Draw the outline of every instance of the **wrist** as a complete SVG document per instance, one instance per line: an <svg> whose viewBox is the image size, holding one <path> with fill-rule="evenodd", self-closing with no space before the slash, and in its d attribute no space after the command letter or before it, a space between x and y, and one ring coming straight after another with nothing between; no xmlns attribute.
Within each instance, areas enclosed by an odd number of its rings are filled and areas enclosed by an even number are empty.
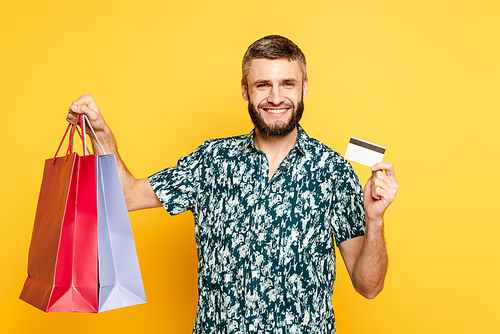
<svg viewBox="0 0 500 334"><path fill-rule="evenodd" d="M366 225L368 228L368 226L376 228L383 228L384 222L383 217L379 217L373 218L367 216L365 217L366 221Z"/></svg>
<svg viewBox="0 0 500 334"><path fill-rule="evenodd" d="M92 143L95 151L98 155L102 155L103 153L100 146L101 144L106 154L116 154L116 147L113 135L109 127L105 127L105 128L95 131L95 136L92 135Z"/></svg>

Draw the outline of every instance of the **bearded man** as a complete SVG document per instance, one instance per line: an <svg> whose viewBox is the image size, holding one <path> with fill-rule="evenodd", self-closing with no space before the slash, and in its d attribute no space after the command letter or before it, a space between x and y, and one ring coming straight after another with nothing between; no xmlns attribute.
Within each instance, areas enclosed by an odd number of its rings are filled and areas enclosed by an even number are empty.
<svg viewBox="0 0 500 334"><path fill-rule="evenodd" d="M363 191L358 179L348 162L339 154L318 141L309 137L299 124L304 109L303 98L307 97L308 85L305 56L291 40L273 34L258 40L249 47L243 59L241 89L255 128L246 135L207 141L188 156L181 158L176 167L165 169L147 178L137 179L129 172L119 157L113 137L91 95L85 95L73 102L69 110L67 121L74 123L77 114L87 114L107 152L116 154L128 211L163 206L171 216L190 209L195 219L198 257L198 279L199 299L193 333L335 333L335 318L332 303L336 261L333 240L337 243L355 289L366 298L374 298L383 288L388 262L383 233L383 213L394 199L399 187L391 163L378 163L371 168L372 174Z"/></svg>

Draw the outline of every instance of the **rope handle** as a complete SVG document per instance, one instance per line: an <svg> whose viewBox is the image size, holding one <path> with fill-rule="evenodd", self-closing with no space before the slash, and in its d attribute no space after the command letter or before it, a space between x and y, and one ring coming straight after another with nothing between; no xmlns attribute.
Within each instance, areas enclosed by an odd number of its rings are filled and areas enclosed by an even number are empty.
<svg viewBox="0 0 500 334"><path fill-rule="evenodd" d="M89 119L88 118L85 114L83 114L83 118L88 124L88 125L92 132L101 150L103 155L106 155L105 151L101 143L96 135L96 134L91 124ZM85 131L82 132L85 134Z"/></svg>
<svg viewBox="0 0 500 334"><path fill-rule="evenodd" d="M54 156L52 163L52 165L55 165L56 158L59 151L69 130L72 125L73 124L68 124L67 128L59 145Z"/></svg>
<svg viewBox="0 0 500 334"><path fill-rule="evenodd" d="M65 158L65 162L66 162L69 154L73 153L74 134L78 127L77 127L80 120L80 126L82 126L84 130L83 116L81 115L77 115L77 119L76 120L75 125L72 125L70 135L68 148L66 152ZM85 143L82 141L83 154L85 155Z"/></svg>
<svg viewBox="0 0 500 334"><path fill-rule="evenodd" d="M82 141L84 140L80 131L77 126L76 130L79 136ZM89 156L91 153L89 147L85 144L86 151Z"/></svg>
<svg viewBox="0 0 500 334"><path fill-rule="evenodd" d="M84 155L90 154L90 150L88 149L86 137L85 123L87 123L91 130L104 156L106 154L103 147L98 139L92 126L88 118L85 114L78 114L75 123L77 125L68 124L67 128L59 145L52 161L52 165L55 165L57 155L63 143L71 126L71 128L68 147L66 151L65 158L65 162L66 162L69 154L73 152L73 147L75 129L79 135L82 140L83 152ZM82 129L83 137L78 128L79 122Z"/></svg>
<svg viewBox="0 0 500 334"><path fill-rule="evenodd" d="M72 145L75 128L73 124L68 124L67 128L59 145L54 156L52 163L52 165L55 165L57 155L63 143L70 128L71 127L69 142L68 149L66 150L65 161L66 162L70 149L72 152L73 148ZM77 115L76 124L80 119L80 115Z"/></svg>

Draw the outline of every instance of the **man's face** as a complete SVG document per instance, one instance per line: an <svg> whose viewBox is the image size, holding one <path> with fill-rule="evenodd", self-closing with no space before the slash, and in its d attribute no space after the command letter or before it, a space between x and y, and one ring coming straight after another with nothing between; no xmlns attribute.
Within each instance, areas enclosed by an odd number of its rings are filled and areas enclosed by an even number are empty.
<svg viewBox="0 0 500 334"><path fill-rule="evenodd" d="M295 61L290 61L286 59L254 59L250 64L249 71L247 77L248 88L242 83L242 94L244 99L249 102L249 112L256 129L261 133L267 136L274 137L282 137L293 131L296 127L302 115L303 107L303 98L307 96L308 84L307 79L303 82L303 73L299 64Z"/></svg>

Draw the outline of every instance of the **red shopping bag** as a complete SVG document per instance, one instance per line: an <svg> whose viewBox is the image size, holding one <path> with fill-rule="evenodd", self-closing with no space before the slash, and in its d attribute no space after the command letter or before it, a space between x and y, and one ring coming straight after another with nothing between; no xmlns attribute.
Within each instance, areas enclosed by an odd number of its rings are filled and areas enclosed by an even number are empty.
<svg viewBox="0 0 500 334"><path fill-rule="evenodd" d="M76 125L70 131L70 142L65 156L46 160L34 225L28 259L28 277L19 298L46 312L98 312L98 303L97 222L96 167L96 155L80 156L71 149ZM83 117L77 117L77 125L80 121L84 131ZM58 151L70 127L69 124Z"/></svg>

